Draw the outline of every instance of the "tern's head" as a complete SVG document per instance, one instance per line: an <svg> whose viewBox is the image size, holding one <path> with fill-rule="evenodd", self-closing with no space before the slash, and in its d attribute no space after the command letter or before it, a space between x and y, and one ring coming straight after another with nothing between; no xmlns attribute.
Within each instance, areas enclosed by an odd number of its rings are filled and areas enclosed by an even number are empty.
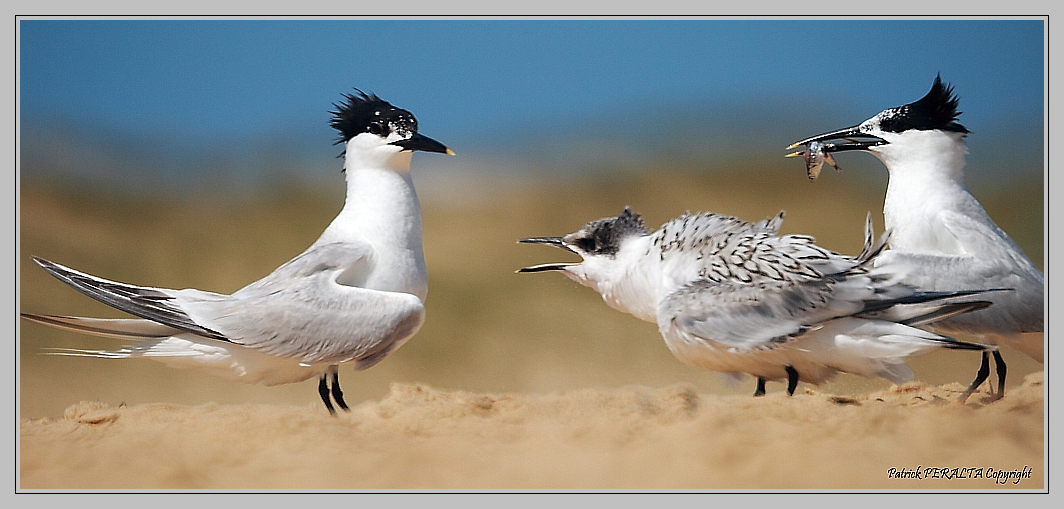
<svg viewBox="0 0 1064 509"><path fill-rule="evenodd" d="M888 109L855 126L818 135L792 144L788 149L815 142L820 142L825 153L855 150L867 151L874 154L890 167L892 163L899 160L930 157L952 148L962 153L966 152L963 137L970 132L956 120L960 113L957 109L959 102L951 86L942 82L940 76L936 76L931 89L924 97L912 103Z"/></svg>
<svg viewBox="0 0 1064 509"><path fill-rule="evenodd" d="M549 244L580 255L583 260L578 263L554 263L522 268L517 272L561 271L577 282L597 289L598 283L613 276L618 269L620 256L626 241L636 238L644 237L650 234L642 219L626 207L619 216L601 219L590 222L577 231L561 237L538 237L522 239L521 243Z"/></svg>
<svg viewBox="0 0 1064 509"><path fill-rule="evenodd" d="M333 104L338 109L332 112L333 117L330 123L340 134L336 144L344 144L349 165L352 158L365 159L367 163L384 162L399 154L405 154L403 158L408 164L410 154L414 151L421 151L454 154L449 148L437 141L418 133L418 124L416 118L408 111L394 106L373 94L368 94L356 89L357 94L344 94L346 101L340 104ZM409 167L400 163L399 167Z"/></svg>

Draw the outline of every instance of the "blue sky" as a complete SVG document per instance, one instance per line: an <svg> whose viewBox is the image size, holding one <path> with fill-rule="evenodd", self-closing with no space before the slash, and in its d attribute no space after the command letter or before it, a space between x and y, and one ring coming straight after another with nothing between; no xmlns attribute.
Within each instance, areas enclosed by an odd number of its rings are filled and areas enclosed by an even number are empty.
<svg viewBox="0 0 1064 509"><path fill-rule="evenodd" d="M328 161L336 155L328 112L343 94L358 86L415 113L425 134L441 140L469 159L524 138L549 147L552 136L591 139L611 130L629 137L669 130L670 117L682 117L684 134L696 140L699 129L746 139L774 129L768 150L774 158L794 139L857 123L885 108L913 101L925 94L937 73L956 87L972 147L1007 136L1019 126L1041 133L1045 101L1045 26L1042 19L968 20L664 20L304 20L88 20L22 19L19 23L19 98L24 153L30 155L40 132L64 126L141 143L172 144L175 152L203 146L262 146L262 140L286 140L296 152L318 154Z"/></svg>

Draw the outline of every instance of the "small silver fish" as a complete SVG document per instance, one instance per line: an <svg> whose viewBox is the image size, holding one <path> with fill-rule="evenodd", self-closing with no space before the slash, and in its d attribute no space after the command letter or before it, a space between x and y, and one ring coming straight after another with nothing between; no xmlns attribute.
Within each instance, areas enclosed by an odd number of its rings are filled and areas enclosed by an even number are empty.
<svg viewBox="0 0 1064 509"><path fill-rule="evenodd" d="M841 169L830 154L824 149L833 145L831 144L823 144L817 141L812 141L807 146L806 150L792 153L785 157L791 157L802 156L807 165L807 175L810 180L816 180L820 173L822 166L826 163L833 167L838 173Z"/></svg>

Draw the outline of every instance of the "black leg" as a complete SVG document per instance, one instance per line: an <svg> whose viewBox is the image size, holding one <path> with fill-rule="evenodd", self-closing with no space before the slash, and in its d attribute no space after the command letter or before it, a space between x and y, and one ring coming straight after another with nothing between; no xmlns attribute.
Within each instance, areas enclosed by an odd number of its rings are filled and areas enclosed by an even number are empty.
<svg viewBox="0 0 1064 509"><path fill-rule="evenodd" d="M963 404L971 394L988 378L990 373L989 360L989 354L985 350L982 354L982 362L975 379L969 387L968 387L958 400Z"/></svg>
<svg viewBox="0 0 1064 509"><path fill-rule="evenodd" d="M789 396L793 396L793 394L797 386L799 380L799 376L796 370L791 366L786 366L786 370L788 377L788 383L787 392Z"/></svg>
<svg viewBox="0 0 1064 509"><path fill-rule="evenodd" d="M755 392L752 396L757 397L764 396L766 393L765 386L766 382L763 377L757 377L757 384Z"/></svg>
<svg viewBox="0 0 1064 509"><path fill-rule="evenodd" d="M998 350L994 350L993 354L995 361L998 378L998 391L996 395L993 399L995 400L1003 397L1005 388L1005 381L1007 370L1006 364Z"/></svg>
<svg viewBox="0 0 1064 509"><path fill-rule="evenodd" d="M331 415L336 415L336 412L331 402L327 382L327 374L323 374L319 380L318 391L321 398Z"/></svg>
<svg viewBox="0 0 1064 509"><path fill-rule="evenodd" d="M346 411L349 411L349 409L343 398L343 394L340 387L338 377L338 372L333 372L332 377L332 395L336 402L339 407Z"/></svg>

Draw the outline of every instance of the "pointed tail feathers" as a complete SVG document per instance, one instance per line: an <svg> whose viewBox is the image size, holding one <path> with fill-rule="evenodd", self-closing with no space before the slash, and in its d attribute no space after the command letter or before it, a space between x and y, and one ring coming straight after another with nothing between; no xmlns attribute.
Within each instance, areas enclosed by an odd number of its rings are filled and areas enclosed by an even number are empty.
<svg viewBox="0 0 1064 509"><path fill-rule="evenodd" d="M987 345L962 341L956 339L949 336L939 334L937 338L930 338L933 340L939 342L941 347L948 349L959 350L986 351L995 351L999 348L995 345Z"/></svg>
<svg viewBox="0 0 1064 509"><path fill-rule="evenodd" d="M20 313L21 317L30 321L64 330L117 339L136 340L167 337L183 332L178 329L143 319L109 319L63 316L41 315L29 313Z"/></svg>
<svg viewBox="0 0 1064 509"><path fill-rule="evenodd" d="M947 319L957 315L989 307L992 303L988 301L973 301L949 304L946 304L938 308L929 311L923 314L896 321L904 324L916 327L931 324L938 321Z"/></svg>
<svg viewBox="0 0 1064 509"><path fill-rule="evenodd" d="M936 291L920 291L901 297L879 300L866 301L864 309L854 316L886 320L913 326L928 325L965 313L985 308L993 304L986 300L976 300L957 302L942 302L947 300L980 295L1001 291L1012 291L1009 289L990 289L986 290Z"/></svg>
<svg viewBox="0 0 1064 509"><path fill-rule="evenodd" d="M177 329L218 340L229 341L224 335L199 325L182 310L170 303L175 297L162 289L135 286L116 282L89 275L37 257L33 257L34 261L50 274L82 293L119 310Z"/></svg>

